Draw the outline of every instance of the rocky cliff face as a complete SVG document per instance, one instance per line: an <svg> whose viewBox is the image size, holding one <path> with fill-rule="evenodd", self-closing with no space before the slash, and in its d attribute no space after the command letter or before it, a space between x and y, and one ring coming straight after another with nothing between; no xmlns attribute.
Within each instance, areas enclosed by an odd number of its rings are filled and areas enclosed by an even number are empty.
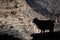
<svg viewBox="0 0 60 40"><path fill-rule="evenodd" d="M21 38L23 40L31 40L33 38L29 35L35 33L40 33L40 31L37 27L32 21L35 17L38 17L38 19L44 19L42 20L48 19L49 19L49 18L40 14L38 14L38 12L33 11L33 10L26 2L26 0L0 0L0 33L2 34L6 34L13 35L15 37Z"/></svg>
<svg viewBox="0 0 60 40"><path fill-rule="evenodd" d="M60 11L60 3L59 3L59 0L26 0L26 2L32 8L33 11L37 12L39 15L43 15L45 17L45 19L47 18L47 19L50 19L50 20L55 20L55 31L58 29L59 30L60 27L60 12L59 11ZM41 18L38 18L41 19ZM40 16L39 16L40 17Z"/></svg>
<svg viewBox="0 0 60 40"><path fill-rule="evenodd" d="M60 12L59 13L60 9L60 8L59 4L60 6L59 0L26 0L27 4L35 11L41 15L45 15L44 16L49 18L50 19L54 19L55 21L55 19L59 18ZM58 18L56 18L56 17L57 17Z"/></svg>
<svg viewBox="0 0 60 40"><path fill-rule="evenodd" d="M12 36L17 37L23 40L31 40L32 37L29 35L33 33L38 33L39 31L39 30L36 26L32 21L33 17L32 16L34 15L31 14L30 16L29 12L31 11L27 11L31 8L29 7L28 6L25 1L26 0L12 0L14 1L8 0L0 0L0 32L1 34L5 34L14 35Z"/></svg>

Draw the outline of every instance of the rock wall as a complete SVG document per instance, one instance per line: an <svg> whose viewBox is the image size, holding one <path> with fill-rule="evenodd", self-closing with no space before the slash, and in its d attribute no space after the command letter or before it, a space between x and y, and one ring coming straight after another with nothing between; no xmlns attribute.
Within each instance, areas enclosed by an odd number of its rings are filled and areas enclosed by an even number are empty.
<svg viewBox="0 0 60 40"><path fill-rule="evenodd" d="M23 40L31 40L33 38L29 35L34 33L40 33L41 30L38 29L37 26L32 22L34 18L38 17L38 19L42 20L42 19L44 20L47 19L48 20L49 19L48 17L42 15L37 13L36 11L33 11L33 9L26 3L26 0L0 0L0 34L8 34L8 35L13 35L14 37L17 37ZM59 18L58 19L59 19ZM59 21L59 20L58 21Z"/></svg>
<svg viewBox="0 0 60 40"><path fill-rule="evenodd" d="M6 1L4 0L4 3L3 0L0 1L1 4L0 4L0 34L8 34L8 35L13 35L15 37L21 38L22 40L31 40L33 38L29 35L34 33L39 33L40 31L37 27L32 21L35 16L34 13L32 13L30 14L31 11L30 10L33 10L26 4L25 0L13 0L12 2L9 2L8 0L6 4ZM39 17L37 13L37 17ZM7 3L8 3L8 4ZM43 17L42 18L43 18Z"/></svg>

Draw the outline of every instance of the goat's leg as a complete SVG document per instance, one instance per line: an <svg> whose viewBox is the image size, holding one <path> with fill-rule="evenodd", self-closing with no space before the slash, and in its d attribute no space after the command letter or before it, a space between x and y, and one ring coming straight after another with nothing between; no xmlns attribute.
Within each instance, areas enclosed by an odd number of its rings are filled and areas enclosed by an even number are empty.
<svg viewBox="0 0 60 40"><path fill-rule="evenodd" d="M53 32L53 28L52 29L51 27L50 32Z"/></svg>
<svg viewBox="0 0 60 40"><path fill-rule="evenodd" d="M44 32L45 34L45 29Z"/></svg>
<svg viewBox="0 0 60 40"><path fill-rule="evenodd" d="M42 29L41 32L42 34Z"/></svg>
<svg viewBox="0 0 60 40"><path fill-rule="evenodd" d="M45 30L43 30L43 33L45 33Z"/></svg>
<svg viewBox="0 0 60 40"><path fill-rule="evenodd" d="M41 33L44 33L44 30L41 30Z"/></svg>

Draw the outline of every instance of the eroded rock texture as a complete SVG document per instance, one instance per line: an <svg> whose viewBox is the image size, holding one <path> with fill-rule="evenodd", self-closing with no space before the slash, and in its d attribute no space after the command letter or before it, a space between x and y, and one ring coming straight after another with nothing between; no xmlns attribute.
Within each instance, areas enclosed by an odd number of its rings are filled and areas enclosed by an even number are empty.
<svg viewBox="0 0 60 40"><path fill-rule="evenodd" d="M31 15L30 16L28 10L29 10L27 5L25 1L26 0L12 0L14 1L6 0L0 0L0 34L6 34L13 35L15 37L21 38L23 40L31 40L33 38L29 35L33 33L38 33L39 30L38 29L34 23L32 22L32 18L33 19Z"/></svg>
<svg viewBox="0 0 60 40"><path fill-rule="evenodd" d="M38 12L34 11L33 10L27 3L26 0L0 0L0 34L6 34L13 35L15 37L21 38L21 40L31 40L33 38L29 35L35 33L40 33L40 31L34 23L32 22L35 17L38 17L38 19L44 19L42 20L49 19L49 17L47 17L41 14L38 14ZM43 8L46 7L48 6L43 6ZM52 10L50 9L49 9L50 11ZM42 4L44 5L43 2ZM45 2L45 1L44 0L44 2ZM52 1L52 3L53 3L53 2Z"/></svg>

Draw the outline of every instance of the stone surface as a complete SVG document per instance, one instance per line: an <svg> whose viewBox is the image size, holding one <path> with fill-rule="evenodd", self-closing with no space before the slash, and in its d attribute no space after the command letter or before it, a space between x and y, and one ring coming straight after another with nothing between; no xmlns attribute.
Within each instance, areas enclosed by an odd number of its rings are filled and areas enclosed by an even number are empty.
<svg viewBox="0 0 60 40"><path fill-rule="evenodd" d="M41 30L37 28L37 26L32 22L35 17L38 17L38 19L43 20L41 19L46 20L50 19L50 18L41 14L38 14L38 12L34 11L33 10L27 3L26 0L12 0L14 1L8 0L0 0L0 34L3 34L14 35L12 36L17 37L23 40L31 40L33 38L29 35L35 33L40 33ZM58 20L60 22L59 18L60 18L60 17L58 17L56 18L59 20L54 19L56 20L56 24L57 23L55 26L60 26L58 25L57 24L60 24L57 22ZM52 3L53 3L53 2L52 1ZM44 5L44 4L43 3L43 5ZM51 10L50 9L50 11L51 11ZM56 28L56 30L57 30L57 29Z"/></svg>
<svg viewBox="0 0 60 40"><path fill-rule="evenodd" d="M38 29L36 26L32 21L31 19L32 19L32 16L31 15L29 15L29 12L28 12L29 8L28 8L28 5L26 4L25 0L18 0L16 1L16 0L14 0L12 2L6 1L4 0L4 2L1 0L1 2L0 3L2 4L0 6L1 9L0 9L0 34L9 34L9 35L13 35L15 37L21 38L22 40L31 40L33 38L29 35L34 33L38 33L39 30ZM15 5L19 8L15 8ZM10 5L13 4L13 5ZM6 3L6 2L8 2ZM14 3L15 2L15 4ZM7 3L9 3L7 4ZM2 3L1 2L2 2Z"/></svg>

